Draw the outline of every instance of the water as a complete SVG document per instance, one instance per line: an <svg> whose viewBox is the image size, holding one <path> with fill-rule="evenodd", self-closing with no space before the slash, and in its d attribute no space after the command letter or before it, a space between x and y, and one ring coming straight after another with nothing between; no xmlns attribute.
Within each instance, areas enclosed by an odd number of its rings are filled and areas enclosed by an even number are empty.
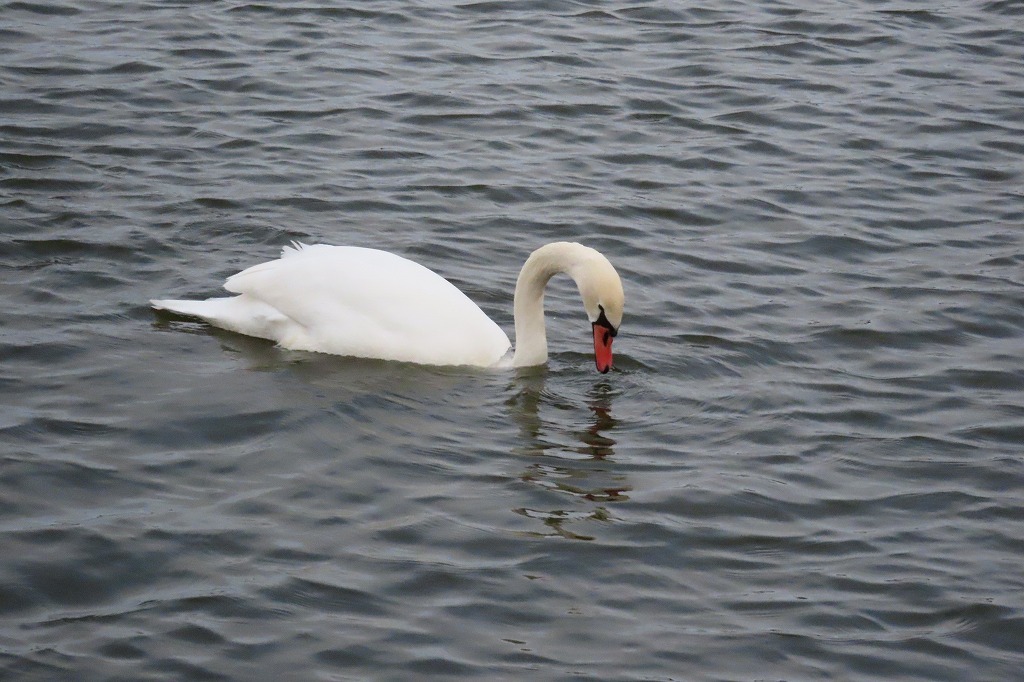
<svg viewBox="0 0 1024 682"><path fill-rule="evenodd" d="M365 2L347 8L294 3L3 2L0 29L0 397L0 679L264 679L953 680L1019 680L1023 669L1024 331L1024 36L1021 3L714 3L564 1L451 3ZM516 373L416 366L297 353L149 311L148 298L215 296L225 276L273 256L290 239L388 248L440 270L511 331L511 292L520 263L537 244L577 238L606 252L624 278L628 302L613 374L597 375L587 351L589 330L570 281L555 281L549 294L549 367Z"/></svg>

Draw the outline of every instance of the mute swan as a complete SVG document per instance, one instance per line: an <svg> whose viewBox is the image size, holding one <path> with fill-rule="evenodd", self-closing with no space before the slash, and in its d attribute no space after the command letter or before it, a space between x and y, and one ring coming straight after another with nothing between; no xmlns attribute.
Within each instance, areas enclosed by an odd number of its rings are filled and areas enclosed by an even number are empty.
<svg viewBox="0 0 1024 682"><path fill-rule="evenodd" d="M597 370L605 374L612 366L612 343L622 319L624 295L620 278L611 263L598 251L576 243L558 242L542 246L530 255L519 274L514 295L516 346L510 363L506 356L511 345L507 335L455 286L422 265L388 252L360 247L294 244L284 247L279 259L255 265L227 279L225 288L238 296L200 300L151 300L153 308L201 319L217 327L275 341L283 348L436 365L509 366L520 367L544 364L548 358L543 303L545 285L554 274L565 272L576 281L592 329Z"/></svg>

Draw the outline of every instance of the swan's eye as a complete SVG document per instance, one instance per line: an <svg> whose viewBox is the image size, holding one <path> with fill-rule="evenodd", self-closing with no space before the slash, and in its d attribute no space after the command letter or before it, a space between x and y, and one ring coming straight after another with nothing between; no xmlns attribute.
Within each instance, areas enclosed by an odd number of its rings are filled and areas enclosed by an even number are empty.
<svg viewBox="0 0 1024 682"><path fill-rule="evenodd" d="M601 326L606 330L606 334L609 334L613 339L617 334L617 330L608 320L603 306L599 305L600 314L597 320L592 324Z"/></svg>

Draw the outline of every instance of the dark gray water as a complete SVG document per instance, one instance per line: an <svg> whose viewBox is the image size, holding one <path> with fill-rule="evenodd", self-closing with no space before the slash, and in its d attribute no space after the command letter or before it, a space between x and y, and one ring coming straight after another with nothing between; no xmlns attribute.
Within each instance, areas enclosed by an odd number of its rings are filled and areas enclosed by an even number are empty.
<svg viewBox="0 0 1024 682"><path fill-rule="evenodd" d="M1024 646L1024 5L1016 1L755 3L549 1L444 3L381 0L348 5L156 2L124 3L0 1L0 679L22 680L479 679L552 680L1023 680ZM150 312L148 298L215 296L225 276L274 256L290 240L383 247L420 261L450 278L511 332L511 286L531 248L553 239L579 239L606 252L624 278L628 304L613 374L597 375L587 351L589 328L570 282L555 281L548 298L551 359L546 370L514 373L432 368L299 353Z"/></svg>

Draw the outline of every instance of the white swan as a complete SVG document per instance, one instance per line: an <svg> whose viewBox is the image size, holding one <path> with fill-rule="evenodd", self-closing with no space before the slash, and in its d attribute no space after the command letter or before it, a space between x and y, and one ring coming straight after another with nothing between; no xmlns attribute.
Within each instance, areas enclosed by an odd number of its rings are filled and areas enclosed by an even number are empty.
<svg viewBox="0 0 1024 682"><path fill-rule="evenodd" d="M152 307L201 319L215 326L248 335L273 340L284 348L434 365L507 366L510 341L504 332L472 301L448 281L427 268L392 253L368 248L293 243L282 250L281 259L255 265L227 279L225 288L238 296L202 300L151 300ZM553 275L564 271L576 281L592 328L597 369L604 374L612 367L612 342L622 320L624 297L621 281L612 264L598 251L576 243L555 242L533 251L519 274L514 296L516 347L510 363L515 367L542 365L548 360L543 303L545 285Z"/></svg>

